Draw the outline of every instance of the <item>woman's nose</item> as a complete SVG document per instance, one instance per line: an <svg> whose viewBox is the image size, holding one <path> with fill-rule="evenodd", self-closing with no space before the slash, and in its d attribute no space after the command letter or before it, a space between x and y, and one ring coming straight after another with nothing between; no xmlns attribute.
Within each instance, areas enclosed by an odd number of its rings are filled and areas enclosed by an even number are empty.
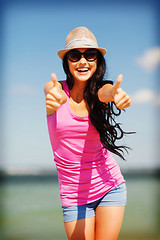
<svg viewBox="0 0 160 240"><path fill-rule="evenodd" d="M81 63L86 63L87 61L83 55L81 55L81 57L79 61Z"/></svg>

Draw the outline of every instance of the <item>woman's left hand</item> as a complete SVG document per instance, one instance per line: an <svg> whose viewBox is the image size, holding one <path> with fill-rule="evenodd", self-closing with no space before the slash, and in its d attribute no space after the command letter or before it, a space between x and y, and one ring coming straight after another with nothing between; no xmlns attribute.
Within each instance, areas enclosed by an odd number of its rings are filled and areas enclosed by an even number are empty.
<svg viewBox="0 0 160 240"><path fill-rule="evenodd" d="M130 106L131 104L131 100L129 95L123 90L119 87L123 79L123 75L121 74L120 74L117 79L116 83L113 86L111 90L111 94L113 98L113 102L114 102L117 108L121 110L126 108Z"/></svg>

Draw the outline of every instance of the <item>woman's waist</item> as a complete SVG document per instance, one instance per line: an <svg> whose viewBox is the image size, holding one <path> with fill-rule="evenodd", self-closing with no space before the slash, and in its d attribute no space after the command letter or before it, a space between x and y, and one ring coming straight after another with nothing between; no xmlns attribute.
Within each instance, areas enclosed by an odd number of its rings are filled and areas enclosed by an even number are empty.
<svg viewBox="0 0 160 240"><path fill-rule="evenodd" d="M85 183L87 182L94 181L92 182L97 181L98 178L105 180L112 177L117 175L120 174L120 169L118 165L111 155L108 155L108 158L104 157L104 156L100 158L95 159L85 158L83 157L75 160L65 159L59 156L55 153L55 161L58 173L60 179L65 183L65 182L76 183L80 181Z"/></svg>
<svg viewBox="0 0 160 240"><path fill-rule="evenodd" d="M73 148L69 150L68 148L62 148L60 149L55 150L57 151L53 151L54 155L54 160L57 165L60 165L73 168L76 167L81 167L83 166L87 167L87 165L90 169L90 167L99 166L104 164L105 165L107 160L108 161L110 162L110 159L111 155L106 150L105 155L103 149L92 149L85 151L84 149L83 152Z"/></svg>
<svg viewBox="0 0 160 240"><path fill-rule="evenodd" d="M120 184L125 181L122 175L121 174L117 175L118 176L102 179L98 178L97 181L92 182L94 181L87 182L79 181L80 182L76 184L70 183L64 184L64 183L60 178L59 182L60 190L60 194L63 206L67 206L80 205L86 204L90 202L94 201L100 198L107 192L112 189L116 187Z"/></svg>

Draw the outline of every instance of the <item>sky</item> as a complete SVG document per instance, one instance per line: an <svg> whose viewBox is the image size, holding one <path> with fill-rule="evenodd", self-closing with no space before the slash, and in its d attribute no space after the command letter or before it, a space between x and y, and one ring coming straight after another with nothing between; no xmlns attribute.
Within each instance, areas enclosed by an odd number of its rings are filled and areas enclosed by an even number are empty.
<svg viewBox="0 0 160 240"><path fill-rule="evenodd" d="M156 1L120 1L87 1L87 3L83 0L79 3L74 1L67 2L63 1L56 2L52 1L34 1L14 0L3 2L1 10L1 50L2 55L1 64L1 115L2 128L1 143L1 157L0 168L5 169L50 169L55 168L52 151L48 134L45 109L45 98L43 92L43 85L49 80L52 72L56 73L58 80L65 80L65 75L62 67L62 63L56 53L60 49L64 48L66 37L70 31L79 26L86 26L93 32L97 39L99 47L103 47L107 48L107 53L105 57L107 66L107 79L111 79L115 82L118 75L123 73L123 80L121 87L131 96L132 104L130 108L126 109L117 120L122 123L123 129L127 131L135 131L137 134L126 136L122 142L133 148L126 157L127 161L123 162L120 158L115 157L121 168L125 170L132 169L156 169L160 167L159 162L159 142L158 125L160 102L160 92L158 80L160 61L160 46L158 40L158 10L156 6Z"/></svg>

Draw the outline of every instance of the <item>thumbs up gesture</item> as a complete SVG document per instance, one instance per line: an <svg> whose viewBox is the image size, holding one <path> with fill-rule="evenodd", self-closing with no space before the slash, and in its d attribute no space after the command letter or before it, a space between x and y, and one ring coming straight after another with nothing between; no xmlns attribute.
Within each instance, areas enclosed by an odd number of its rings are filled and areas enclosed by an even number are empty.
<svg viewBox="0 0 160 240"><path fill-rule="evenodd" d="M44 87L44 91L46 99L46 109L47 115L51 115L52 114L63 104L67 101L67 97L65 93L62 89L62 87L61 83L57 81L57 78L55 74L53 72L51 75L52 80L47 82Z"/></svg>
<svg viewBox="0 0 160 240"><path fill-rule="evenodd" d="M125 91L120 88L120 85L123 79L123 75L120 74L117 79L116 83L114 85L106 84L100 89L99 88L98 94L99 100L102 102L108 103L109 102L114 102L117 108L122 110L130 106L131 104L131 100L129 96Z"/></svg>

